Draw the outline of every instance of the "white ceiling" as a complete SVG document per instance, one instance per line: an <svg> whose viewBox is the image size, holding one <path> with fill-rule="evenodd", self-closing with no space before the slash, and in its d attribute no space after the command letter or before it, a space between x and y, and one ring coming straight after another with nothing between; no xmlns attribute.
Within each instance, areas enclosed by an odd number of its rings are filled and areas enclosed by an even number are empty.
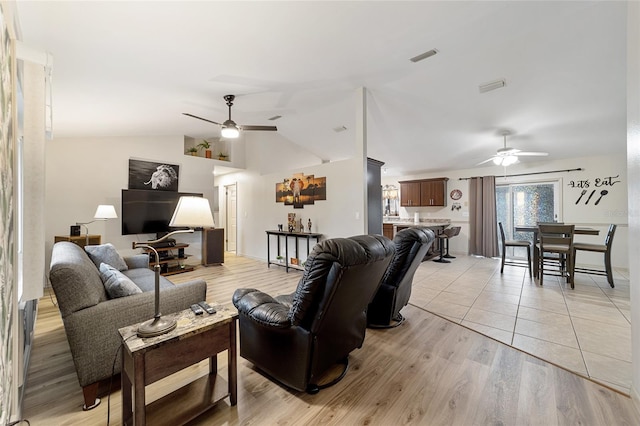
<svg viewBox="0 0 640 426"><path fill-rule="evenodd" d="M626 151L626 4L622 2L471 1L373 2L170 2L18 1L17 6L23 40L30 46L51 52L54 57L54 133L56 137L162 135L219 136L216 126L181 115L185 111L220 122L226 118L225 93L238 95L231 114L238 124L276 124L280 134L327 160L343 159L353 153L357 88L368 88L368 155L386 163L391 175L473 167L502 147L501 129L513 131L507 145L526 151L548 151L550 160ZM505 87L480 95L478 85L501 78L507 81ZM434 48L440 53L416 64L408 59ZM346 126L348 130L337 134L333 128ZM279 121L268 121L273 115L283 115ZM541 161L538 156L520 161Z"/></svg>

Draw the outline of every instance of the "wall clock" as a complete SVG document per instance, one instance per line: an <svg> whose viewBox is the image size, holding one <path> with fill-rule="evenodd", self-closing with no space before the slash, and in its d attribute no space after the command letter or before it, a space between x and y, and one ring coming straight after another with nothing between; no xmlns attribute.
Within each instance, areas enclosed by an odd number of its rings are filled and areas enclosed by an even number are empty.
<svg viewBox="0 0 640 426"><path fill-rule="evenodd" d="M454 200L459 200L462 196L462 192L458 189L453 189L450 194L450 198Z"/></svg>

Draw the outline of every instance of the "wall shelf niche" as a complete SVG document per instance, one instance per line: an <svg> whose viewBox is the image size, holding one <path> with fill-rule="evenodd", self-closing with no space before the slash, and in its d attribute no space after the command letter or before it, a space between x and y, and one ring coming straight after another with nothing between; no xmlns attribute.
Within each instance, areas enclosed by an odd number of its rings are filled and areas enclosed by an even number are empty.
<svg viewBox="0 0 640 426"><path fill-rule="evenodd" d="M184 135L184 154L188 156L192 156L214 160L228 162L232 161L229 154L230 150L229 141L219 138L214 137L208 138L196 138ZM202 148L201 145L204 141L208 142L210 146L209 150Z"/></svg>

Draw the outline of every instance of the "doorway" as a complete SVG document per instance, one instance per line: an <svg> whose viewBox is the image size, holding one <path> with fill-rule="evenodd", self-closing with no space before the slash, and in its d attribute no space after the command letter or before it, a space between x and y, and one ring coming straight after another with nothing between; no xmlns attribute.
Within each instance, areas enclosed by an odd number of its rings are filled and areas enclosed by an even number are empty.
<svg viewBox="0 0 640 426"><path fill-rule="evenodd" d="M237 216L237 193L236 195L237 188L235 184L225 186L226 224L226 251L236 253Z"/></svg>

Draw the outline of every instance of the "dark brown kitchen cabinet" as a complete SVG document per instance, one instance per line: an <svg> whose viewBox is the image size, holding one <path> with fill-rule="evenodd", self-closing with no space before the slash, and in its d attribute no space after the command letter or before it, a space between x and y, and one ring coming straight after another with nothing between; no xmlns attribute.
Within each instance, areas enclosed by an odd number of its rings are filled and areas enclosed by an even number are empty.
<svg viewBox="0 0 640 426"><path fill-rule="evenodd" d="M425 179L399 182L401 194L400 193L401 206L406 207L433 206L446 206L446 189L448 178L441 178Z"/></svg>
<svg viewBox="0 0 640 426"><path fill-rule="evenodd" d="M400 205L404 207L409 207L420 206L421 187L419 182L400 182Z"/></svg>

